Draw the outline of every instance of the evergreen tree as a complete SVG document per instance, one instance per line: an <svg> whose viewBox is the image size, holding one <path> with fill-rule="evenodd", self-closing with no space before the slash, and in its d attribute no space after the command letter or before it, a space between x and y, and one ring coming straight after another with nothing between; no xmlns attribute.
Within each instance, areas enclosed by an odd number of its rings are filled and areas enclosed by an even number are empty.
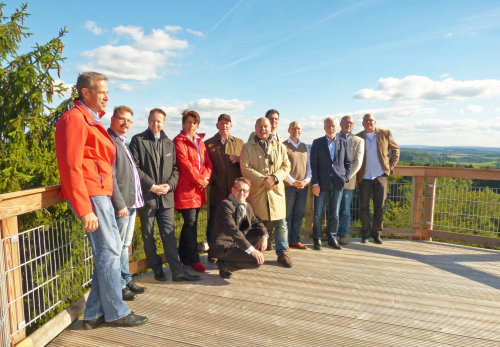
<svg viewBox="0 0 500 347"><path fill-rule="evenodd" d="M60 114L71 105L68 100L56 108L50 107L54 95L61 96L65 89L61 83L56 83L53 77L56 73L60 78L63 47L62 38L66 32L65 28L60 30L58 35L43 45L35 44L28 53L19 53L21 42L32 35L24 25L25 19L29 16L25 2L9 16L4 14L5 3L0 2L0 193L56 184L59 182L54 141L55 123Z"/></svg>

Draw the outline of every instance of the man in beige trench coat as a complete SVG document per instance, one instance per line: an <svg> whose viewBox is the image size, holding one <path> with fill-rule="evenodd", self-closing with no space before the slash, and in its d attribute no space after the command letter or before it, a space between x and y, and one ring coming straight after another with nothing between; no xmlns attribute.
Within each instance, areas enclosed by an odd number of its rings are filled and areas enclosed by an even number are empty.
<svg viewBox="0 0 500 347"><path fill-rule="evenodd" d="M253 207L255 213L262 221L271 221L276 231L275 241L276 255L277 253L279 263L286 267L291 267L292 263L287 251L288 237L288 232L286 224L286 213L285 190L283 181L287 176L290 170L290 163L287 154L286 148L283 144L273 140L270 136L271 125L268 119L263 117L257 120L255 126L255 135L244 145L241 153L240 164L243 176L251 181L251 187L248 200Z"/></svg>

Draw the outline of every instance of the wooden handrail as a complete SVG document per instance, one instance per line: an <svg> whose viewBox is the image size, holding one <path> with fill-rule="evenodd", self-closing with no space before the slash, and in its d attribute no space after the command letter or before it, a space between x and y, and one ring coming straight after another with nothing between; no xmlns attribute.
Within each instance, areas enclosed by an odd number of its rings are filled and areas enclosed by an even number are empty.
<svg viewBox="0 0 500 347"><path fill-rule="evenodd" d="M11 303L16 300L17 304L9 308L11 330L15 331L24 321L22 300L18 300L22 295L22 288L20 271L18 267L20 258L18 244L13 237L18 234L17 221L17 216L55 205L64 201L59 196L60 185L51 186L3 194L0 194L0 235L2 239L5 259L6 269L0 267L0 271L10 271L7 276L8 298ZM397 166L394 171L394 176L402 176L413 177L411 229L404 231L413 238L431 240L431 236L445 238L447 234L452 234L451 239L466 241L471 240L487 244L487 239L492 239L490 245L500 245L499 239L468 235L456 236L461 234L438 231L433 230L433 214L435 194L435 178L443 177L467 179L500 180L500 169L486 169L443 167L413 166ZM131 271L141 271L147 269L147 263L144 259L131 263ZM312 198L308 196L308 206L306 216L306 230L312 225L312 220L307 221L312 217ZM22 328L13 338L12 345L16 344L25 337L25 332Z"/></svg>

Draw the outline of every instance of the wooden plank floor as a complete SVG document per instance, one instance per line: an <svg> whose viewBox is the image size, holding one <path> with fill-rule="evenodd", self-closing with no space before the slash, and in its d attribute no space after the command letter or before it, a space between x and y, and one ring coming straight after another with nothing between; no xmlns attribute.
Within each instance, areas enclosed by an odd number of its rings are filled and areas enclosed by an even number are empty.
<svg viewBox="0 0 500 347"><path fill-rule="evenodd" d="M383 245L360 244L358 238L339 252L325 246L322 251L291 249L293 268L289 269L277 266L275 252L266 252L266 263L260 269L235 271L232 280L222 280L214 264L207 264L208 270L197 283L156 282L150 273L136 278L136 282L147 287L147 292L129 305L136 313L148 316L149 324L134 328L100 328L88 331L81 330L81 321L76 322L51 342L51 346L312 346L500 346L500 251L495 251L447 244L401 240L386 240Z"/></svg>

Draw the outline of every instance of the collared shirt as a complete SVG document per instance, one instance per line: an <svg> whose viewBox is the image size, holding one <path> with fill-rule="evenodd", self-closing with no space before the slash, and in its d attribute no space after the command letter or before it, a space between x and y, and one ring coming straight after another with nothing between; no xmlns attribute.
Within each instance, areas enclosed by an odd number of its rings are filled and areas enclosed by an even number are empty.
<svg viewBox="0 0 500 347"><path fill-rule="evenodd" d="M328 147L330 152L330 156L333 163L334 159L335 161L336 143L336 136L332 141L327 135L326 137L328 142Z"/></svg>
<svg viewBox="0 0 500 347"><path fill-rule="evenodd" d="M131 208L139 208L143 206L144 206L144 201L141 188L139 175L134 162L131 154L126 144L126 137L118 134L113 129L109 129L112 131L120 138L121 142L133 169L135 181L135 200L134 204Z"/></svg>
<svg viewBox="0 0 500 347"><path fill-rule="evenodd" d="M382 176L384 173L379 160L377 150L378 152L377 145L376 131L371 133L365 133L365 153L366 161L364 174L362 179L373 179L377 177Z"/></svg>
<svg viewBox="0 0 500 347"><path fill-rule="evenodd" d="M277 141L278 141L277 133L270 132L270 137L271 135L273 139Z"/></svg>
<svg viewBox="0 0 500 347"><path fill-rule="evenodd" d="M229 137L225 138L221 137L221 142L224 146L226 144L229 139Z"/></svg>
<svg viewBox="0 0 500 347"><path fill-rule="evenodd" d="M98 113L96 113L89 108L82 100L79 100L80 103L87 109L94 120L96 122L101 123L100 118L101 118Z"/></svg>
<svg viewBox="0 0 500 347"><path fill-rule="evenodd" d="M308 158L307 159L306 174L304 179L307 185L311 180L312 178L312 173L310 163L310 156L309 149L306 145ZM288 138L287 142L292 144L295 148L298 148L301 143L300 139L299 138L297 143L296 143L290 138ZM288 174L284 181L292 185L295 181L295 179L289 174Z"/></svg>

